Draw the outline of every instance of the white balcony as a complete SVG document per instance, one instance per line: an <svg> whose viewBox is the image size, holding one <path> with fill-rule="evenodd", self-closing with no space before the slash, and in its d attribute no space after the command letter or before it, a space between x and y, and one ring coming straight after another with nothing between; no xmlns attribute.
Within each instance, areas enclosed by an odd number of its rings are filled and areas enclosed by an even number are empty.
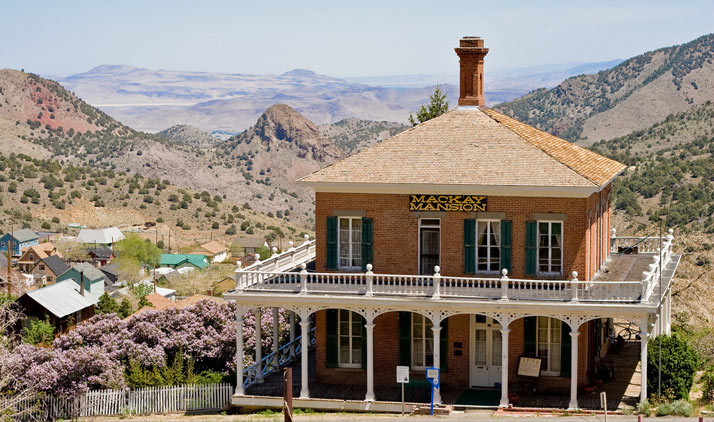
<svg viewBox="0 0 714 422"><path fill-rule="evenodd" d="M454 277L442 276L438 271L432 275L401 275L374 273L370 265L365 273L319 273L306 271L306 263L314 258L314 240L246 268L236 270L236 289L233 293L275 293L305 295L342 295L346 296L422 298L436 300L453 299L486 301L596 303L643 304L658 303L662 299L655 294L661 286L665 292L673 275L680 257L672 252L673 237L671 231L669 235L661 239L662 251L658 249L660 238L612 238L613 255L591 281L579 281L575 272L566 280L510 279L505 271L500 277ZM286 270L292 264L293 271Z"/></svg>

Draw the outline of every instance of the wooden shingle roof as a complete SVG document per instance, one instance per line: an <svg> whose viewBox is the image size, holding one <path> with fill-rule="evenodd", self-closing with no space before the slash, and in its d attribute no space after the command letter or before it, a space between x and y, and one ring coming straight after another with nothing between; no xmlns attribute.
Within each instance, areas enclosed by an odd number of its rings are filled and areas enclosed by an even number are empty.
<svg viewBox="0 0 714 422"><path fill-rule="evenodd" d="M399 185L418 190L420 186L433 185L459 187L496 187L503 186L528 188L537 187L598 191L624 169L624 165L486 108L464 107L448 112L305 177L299 181L316 186L323 184L340 184Z"/></svg>

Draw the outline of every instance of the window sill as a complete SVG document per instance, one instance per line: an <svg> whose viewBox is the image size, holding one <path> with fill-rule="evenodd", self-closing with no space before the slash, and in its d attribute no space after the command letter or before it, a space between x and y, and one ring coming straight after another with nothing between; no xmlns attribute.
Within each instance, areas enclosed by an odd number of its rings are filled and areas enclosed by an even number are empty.
<svg viewBox="0 0 714 422"><path fill-rule="evenodd" d="M535 277L536 279L543 280L563 280L563 276L564 277L562 273L538 273Z"/></svg>
<svg viewBox="0 0 714 422"><path fill-rule="evenodd" d="M338 367L334 367L336 368L330 368L328 369L333 369L339 372L364 372L365 370L361 368Z"/></svg>

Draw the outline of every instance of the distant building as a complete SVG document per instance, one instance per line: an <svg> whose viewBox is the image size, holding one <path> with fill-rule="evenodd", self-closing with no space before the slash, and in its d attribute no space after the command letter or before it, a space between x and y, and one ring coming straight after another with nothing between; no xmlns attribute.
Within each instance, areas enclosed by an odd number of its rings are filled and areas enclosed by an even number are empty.
<svg viewBox="0 0 714 422"><path fill-rule="evenodd" d="M77 242L91 244L95 244L105 246L110 246L114 243L123 240L125 237L119 229L115 227L109 227L111 228L99 229L81 229L77 237Z"/></svg>
<svg viewBox="0 0 714 422"><path fill-rule="evenodd" d="M263 238L255 237L246 237L244 238L238 238L235 242L244 249L244 255L251 255L255 254L257 249L264 246L267 246L267 244Z"/></svg>
<svg viewBox="0 0 714 422"><path fill-rule="evenodd" d="M22 323L26 327L32 319L48 320L55 327L56 333L65 333L73 325L81 322L93 316L98 298L85 291L83 295L78 285L70 280L65 280L24 294L18 299L18 303L21 307L26 318Z"/></svg>
<svg viewBox="0 0 714 422"><path fill-rule="evenodd" d="M216 241L212 241L201 245L199 251L191 252L191 254L200 254L204 255L208 257L211 263L219 263L225 261L228 255L228 251L227 247L220 243Z"/></svg>
<svg viewBox="0 0 714 422"><path fill-rule="evenodd" d="M12 256L20 256L23 249L33 245L37 245L39 242L39 236L33 231L29 229L19 229L21 230L16 230L11 233L7 233L0 237L0 252L7 252L9 244L12 243L11 252Z"/></svg>
<svg viewBox="0 0 714 422"><path fill-rule="evenodd" d="M62 281L70 279L79 285L82 279L84 282L84 289L86 293L97 298L105 292L105 277L104 273L89 263L80 263L73 266L63 274L56 279L58 283Z"/></svg>
<svg viewBox="0 0 714 422"><path fill-rule="evenodd" d="M162 267L168 267L176 269L192 266L193 267L201 269L209 267L209 260L205 255L193 254L161 254L160 265Z"/></svg>
<svg viewBox="0 0 714 422"><path fill-rule="evenodd" d="M69 267L62 257L58 255L52 255L50 256L44 257L37 261L31 271L32 275L37 287L42 287L56 283L58 277L68 271Z"/></svg>
<svg viewBox="0 0 714 422"><path fill-rule="evenodd" d="M55 255L59 255L59 253L54 245L50 242L46 242L44 243L38 244L27 247L23 252L18 262L18 266L21 271L25 273L31 272L40 259Z"/></svg>
<svg viewBox="0 0 714 422"><path fill-rule="evenodd" d="M87 252L88 256L92 259L92 262L96 265L100 266L104 266L112 261L114 257L114 254L111 248L107 247L93 246L89 248L88 247Z"/></svg>

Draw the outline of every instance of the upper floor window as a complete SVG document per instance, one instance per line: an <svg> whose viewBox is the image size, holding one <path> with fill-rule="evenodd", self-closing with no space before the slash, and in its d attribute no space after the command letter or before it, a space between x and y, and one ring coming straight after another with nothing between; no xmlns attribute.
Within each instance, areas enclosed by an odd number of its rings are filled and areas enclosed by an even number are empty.
<svg viewBox="0 0 714 422"><path fill-rule="evenodd" d="M563 223L559 221L547 222L542 221L538 223L538 272L544 274L562 274L562 227Z"/></svg>
<svg viewBox="0 0 714 422"><path fill-rule="evenodd" d="M412 331L411 342L412 340L412 349L411 365L412 369L420 369L424 370L427 367L433 366L433 341L432 324L427 318L420 314L411 313L412 321L411 327Z"/></svg>
<svg viewBox="0 0 714 422"><path fill-rule="evenodd" d="M536 340L537 344L536 351L537 356L542 358L542 371L544 375L560 375L561 371L561 331L563 323L559 320L555 318L545 317L537 317L537 325Z"/></svg>
<svg viewBox="0 0 714 422"><path fill-rule="evenodd" d="M479 220L477 223L477 271L482 272L498 272L500 269L500 248L501 244L500 233L500 221L493 221Z"/></svg>
<svg viewBox="0 0 714 422"><path fill-rule="evenodd" d="M362 339L363 319L359 314L346 310L342 309L338 313L339 362L337 366L348 368L361 368L362 346Z"/></svg>
<svg viewBox="0 0 714 422"><path fill-rule="evenodd" d="M358 217L340 217L339 221L338 240L339 250L338 254L339 258L339 267L342 269L361 269L362 265L362 253L361 249L362 237L362 219Z"/></svg>
<svg viewBox="0 0 714 422"><path fill-rule="evenodd" d="M45 266L43 265L39 265L39 269L41 270L45 270Z"/></svg>

